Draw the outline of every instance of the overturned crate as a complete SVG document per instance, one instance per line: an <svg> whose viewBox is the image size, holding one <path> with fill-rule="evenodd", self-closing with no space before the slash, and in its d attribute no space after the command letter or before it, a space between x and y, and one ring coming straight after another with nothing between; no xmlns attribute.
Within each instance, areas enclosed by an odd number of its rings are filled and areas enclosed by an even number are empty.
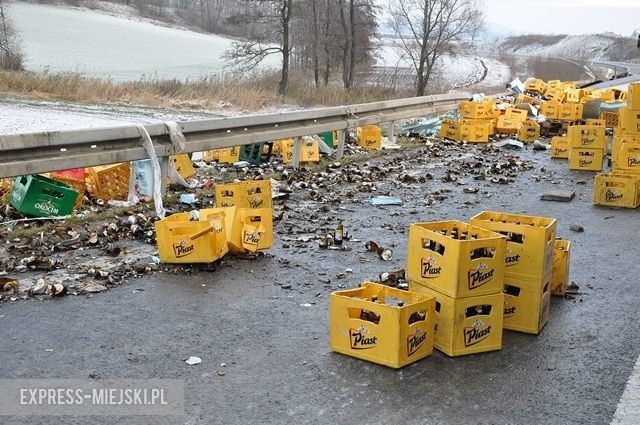
<svg viewBox="0 0 640 425"><path fill-rule="evenodd" d="M160 261L164 263L210 263L219 259L228 252L228 248L225 231L225 212L221 209L216 210L200 210L196 220L188 213L177 213L155 223Z"/></svg>

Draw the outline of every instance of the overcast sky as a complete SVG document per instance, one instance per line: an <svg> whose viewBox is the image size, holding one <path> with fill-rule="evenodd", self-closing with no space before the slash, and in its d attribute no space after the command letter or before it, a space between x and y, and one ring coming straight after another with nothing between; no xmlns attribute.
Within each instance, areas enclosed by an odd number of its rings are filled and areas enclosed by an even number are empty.
<svg viewBox="0 0 640 425"><path fill-rule="evenodd" d="M498 24L500 31L508 30L517 33L589 34L611 31L618 34L629 35L636 29L640 29L640 0L484 0L485 21L490 28L492 24Z"/></svg>

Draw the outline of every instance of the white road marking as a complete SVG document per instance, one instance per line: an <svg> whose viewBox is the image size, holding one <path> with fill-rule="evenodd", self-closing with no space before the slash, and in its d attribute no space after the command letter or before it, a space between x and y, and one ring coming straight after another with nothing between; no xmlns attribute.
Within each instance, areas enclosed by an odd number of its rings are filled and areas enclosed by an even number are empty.
<svg viewBox="0 0 640 425"><path fill-rule="evenodd" d="M620 400L613 418L610 425L635 425L640 424L640 356L637 361Z"/></svg>

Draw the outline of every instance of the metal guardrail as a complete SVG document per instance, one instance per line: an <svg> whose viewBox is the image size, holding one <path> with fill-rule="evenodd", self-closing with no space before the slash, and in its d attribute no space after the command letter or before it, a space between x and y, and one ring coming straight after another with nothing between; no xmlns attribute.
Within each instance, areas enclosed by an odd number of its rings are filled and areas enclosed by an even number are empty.
<svg viewBox="0 0 640 425"><path fill-rule="evenodd" d="M389 122L393 124L396 120L427 116L456 109L459 101L469 99L471 95L466 93L418 97L363 104L280 113L182 122L177 123L186 140L186 147L183 152L189 153L287 138L297 138L294 155L299 148L299 137L326 131L341 130L341 139L344 140L344 130L364 125ZM107 128L0 135L0 178L66 169L140 160L148 158L137 125ZM144 125L151 138L156 154L159 158L165 175L169 156L178 153L170 140L168 129L163 123Z"/></svg>

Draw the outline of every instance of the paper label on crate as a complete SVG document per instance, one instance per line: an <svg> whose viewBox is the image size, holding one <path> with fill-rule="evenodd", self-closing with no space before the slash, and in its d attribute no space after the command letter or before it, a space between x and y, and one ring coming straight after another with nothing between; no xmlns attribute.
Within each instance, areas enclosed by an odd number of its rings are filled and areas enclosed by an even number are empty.
<svg viewBox="0 0 640 425"><path fill-rule="evenodd" d="M469 290L475 289L482 286L487 283L493 278L495 270L493 269L489 269L487 263L480 263L477 267L468 271L468 286Z"/></svg>
<svg viewBox="0 0 640 425"><path fill-rule="evenodd" d="M484 340L490 336L492 328L490 325L486 325L482 320L476 320L471 327L467 327L463 329L464 337L464 341L465 347L469 347L474 345Z"/></svg>
<svg viewBox="0 0 640 425"><path fill-rule="evenodd" d="M195 246L194 244L188 245L186 240L181 240L180 242L176 244L174 242L173 246L174 254L176 258L186 257L194 252Z"/></svg>
<svg viewBox="0 0 640 425"><path fill-rule="evenodd" d="M424 278L436 278L440 276L442 271L442 266L436 266L436 262L435 257L431 256L427 259L421 257L421 276Z"/></svg>
<svg viewBox="0 0 640 425"><path fill-rule="evenodd" d="M370 331L365 326L361 326L357 329L349 329L350 341L350 345L352 349L366 349L375 348L377 343L378 337L370 334Z"/></svg>
<svg viewBox="0 0 640 425"><path fill-rule="evenodd" d="M427 333L420 328L416 328L413 334L408 336L407 341L407 356L410 356L420 349L424 344L427 337Z"/></svg>
<svg viewBox="0 0 640 425"><path fill-rule="evenodd" d="M605 198L607 202L616 202L620 201L624 198L624 194L612 189L607 189L605 193Z"/></svg>

